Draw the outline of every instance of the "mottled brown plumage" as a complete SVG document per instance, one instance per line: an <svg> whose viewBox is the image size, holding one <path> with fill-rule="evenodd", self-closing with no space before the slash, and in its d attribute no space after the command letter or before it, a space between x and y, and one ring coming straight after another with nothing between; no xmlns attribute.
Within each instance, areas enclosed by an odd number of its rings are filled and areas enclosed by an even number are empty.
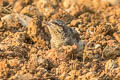
<svg viewBox="0 0 120 80"><path fill-rule="evenodd" d="M47 26L49 30L51 37L51 42L50 40L51 44L51 48L58 48L64 45L64 46L69 45L73 45L74 44L78 46L78 50L81 50L83 47L83 45L80 41L79 36L77 32L78 31L76 31L70 27L67 27L67 26L63 21L59 20L51 20L53 21L45 22L45 23Z"/></svg>

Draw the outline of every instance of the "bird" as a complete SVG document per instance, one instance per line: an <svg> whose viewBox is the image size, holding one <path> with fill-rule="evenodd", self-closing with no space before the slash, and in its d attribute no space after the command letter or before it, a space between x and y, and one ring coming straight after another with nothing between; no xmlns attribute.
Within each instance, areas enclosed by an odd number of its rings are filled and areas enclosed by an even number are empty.
<svg viewBox="0 0 120 80"><path fill-rule="evenodd" d="M50 35L51 35L51 41L50 39L51 47L52 48L59 48L63 46L71 45L71 46L75 44L75 46L76 44L78 49L77 50L79 51L83 49L83 44L80 40L79 34L78 34L76 30L75 31L72 27L68 27L65 22L61 21L63 20L56 19L54 20L47 21L43 22L47 25Z"/></svg>

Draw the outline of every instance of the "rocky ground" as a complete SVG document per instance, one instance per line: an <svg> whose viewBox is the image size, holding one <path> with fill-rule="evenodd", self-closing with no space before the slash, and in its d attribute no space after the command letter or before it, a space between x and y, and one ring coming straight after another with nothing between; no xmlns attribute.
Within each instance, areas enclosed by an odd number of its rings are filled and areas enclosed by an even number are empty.
<svg viewBox="0 0 120 80"><path fill-rule="evenodd" d="M120 80L120 7L119 0L0 0L0 80ZM49 31L44 23L46 21L53 20L55 19L59 19L63 21L70 27L74 28L78 33L81 40L84 44L84 49L78 53L76 45L70 46L62 46L58 49L50 49L50 41L51 37Z"/></svg>

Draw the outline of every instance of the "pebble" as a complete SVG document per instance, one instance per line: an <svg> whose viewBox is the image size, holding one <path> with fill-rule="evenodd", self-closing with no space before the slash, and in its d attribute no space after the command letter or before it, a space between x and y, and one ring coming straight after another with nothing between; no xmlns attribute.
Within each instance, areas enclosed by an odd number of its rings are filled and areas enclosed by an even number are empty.
<svg viewBox="0 0 120 80"><path fill-rule="evenodd" d="M101 48L101 45L100 44L96 44L95 47L95 49L100 48Z"/></svg>
<svg viewBox="0 0 120 80"><path fill-rule="evenodd" d="M119 34L115 32L114 34L113 32L113 35L118 42L120 42L120 34Z"/></svg>
<svg viewBox="0 0 120 80"><path fill-rule="evenodd" d="M111 59L107 61L105 65L105 72L107 73L118 67L117 63L113 60Z"/></svg>
<svg viewBox="0 0 120 80"><path fill-rule="evenodd" d="M17 27L17 26L19 23L23 26L27 27L28 23L33 19L29 17L28 16L16 13L12 14L9 14L1 18L2 22L6 22L8 26L13 26Z"/></svg>

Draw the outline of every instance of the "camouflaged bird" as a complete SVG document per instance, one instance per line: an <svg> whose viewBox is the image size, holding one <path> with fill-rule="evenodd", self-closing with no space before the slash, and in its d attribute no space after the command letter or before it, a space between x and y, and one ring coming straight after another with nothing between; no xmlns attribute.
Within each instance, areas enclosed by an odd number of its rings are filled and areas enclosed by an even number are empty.
<svg viewBox="0 0 120 80"><path fill-rule="evenodd" d="M82 48L83 50L83 43L81 42L78 34L77 31L76 31L72 28L71 27L67 27L67 26L63 21L59 20L51 20L53 21L45 22L45 23L47 26L49 30L51 37L50 44L51 42L51 48L59 48L64 45L64 46L71 45L75 45L73 44L77 45L78 49L79 52Z"/></svg>

